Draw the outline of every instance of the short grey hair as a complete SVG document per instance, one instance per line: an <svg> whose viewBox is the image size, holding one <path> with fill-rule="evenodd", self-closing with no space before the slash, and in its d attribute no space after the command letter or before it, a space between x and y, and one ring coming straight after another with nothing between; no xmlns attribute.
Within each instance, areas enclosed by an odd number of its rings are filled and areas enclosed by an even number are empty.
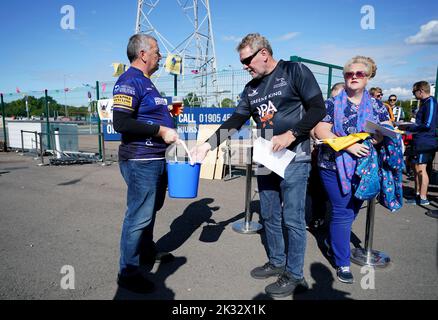
<svg viewBox="0 0 438 320"><path fill-rule="evenodd" d="M147 34L139 33L130 37L127 48L127 55L130 62L131 63L137 59L139 55L140 51L145 50L143 51L148 51L150 48L150 42L151 40L157 42L157 41L154 37Z"/></svg>
<svg viewBox="0 0 438 320"><path fill-rule="evenodd" d="M265 48L267 49L271 56L273 55L273 51L268 39L258 33L252 33L247 35L241 40L241 41L237 47L236 50L239 52L246 47L249 46L253 52L255 52L260 49Z"/></svg>

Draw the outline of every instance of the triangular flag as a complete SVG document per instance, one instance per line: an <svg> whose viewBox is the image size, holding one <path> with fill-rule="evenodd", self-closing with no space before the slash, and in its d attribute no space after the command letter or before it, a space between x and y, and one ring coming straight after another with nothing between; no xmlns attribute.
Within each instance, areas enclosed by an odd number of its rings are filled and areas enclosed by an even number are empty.
<svg viewBox="0 0 438 320"><path fill-rule="evenodd" d="M169 54L166 59L165 66L165 70L170 73L173 74L179 75L182 74L182 59L181 57L177 55L173 55Z"/></svg>
<svg viewBox="0 0 438 320"><path fill-rule="evenodd" d="M102 92L105 92L106 88L106 83L102 83Z"/></svg>
<svg viewBox="0 0 438 320"><path fill-rule="evenodd" d="M17 87L16 88L16 93L21 93L20 89Z"/></svg>
<svg viewBox="0 0 438 320"><path fill-rule="evenodd" d="M112 65L114 69L113 77L118 77L126 71L126 65L121 63L112 63Z"/></svg>

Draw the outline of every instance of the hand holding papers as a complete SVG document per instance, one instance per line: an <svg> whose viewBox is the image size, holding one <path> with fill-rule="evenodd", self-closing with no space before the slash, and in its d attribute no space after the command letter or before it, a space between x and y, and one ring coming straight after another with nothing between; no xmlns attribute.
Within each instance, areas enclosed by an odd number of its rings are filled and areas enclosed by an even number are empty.
<svg viewBox="0 0 438 320"><path fill-rule="evenodd" d="M265 166L267 168L273 171L284 179L285 170L288 165L294 158L296 154L288 149L284 149L280 151L276 152L272 152L272 142L260 137L254 141L253 158L254 161Z"/></svg>
<svg viewBox="0 0 438 320"><path fill-rule="evenodd" d="M397 134L400 132L394 131L394 129L390 129L381 125L368 120L367 119L365 126L365 131L369 132L370 133L374 133L377 131L378 131L384 136L391 137L389 138L395 139L397 138Z"/></svg>

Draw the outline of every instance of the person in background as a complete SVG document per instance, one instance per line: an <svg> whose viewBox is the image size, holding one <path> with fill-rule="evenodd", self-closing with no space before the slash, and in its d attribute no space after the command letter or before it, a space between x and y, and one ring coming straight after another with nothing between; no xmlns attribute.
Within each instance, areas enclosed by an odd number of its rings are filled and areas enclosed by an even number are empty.
<svg viewBox="0 0 438 320"><path fill-rule="evenodd" d="M338 153L324 144L320 149L318 163L321 178L332 206L332 212L329 230L329 238L325 242L328 249L328 254L334 256L337 278L343 283L353 283L354 279L350 269L350 236L353 222L361 207L363 201L355 198L350 174L356 167L357 163L356 159L367 156L371 150L366 144L357 142ZM335 97L326 100L327 115L315 128L315 136L320 139L334 138L364 131L366 120L370 120L376 123L391 125L388 113L380 100L371 97L366 88L368 81L375 76L377 68L375 63L370 57L356 56L349 60L344 66L343 73L345 81L345 88ZM369 141L373 144L378 144L383 140L383 136L378 133Z"/></svg>
<svg viewBox="0 0 438 320"><path fill-rule="evenodd" d="M334 84L331 89L331 97L337 96L345 87L345 83L343 82L339 82L335 84Z"/></svg>
<svg viewBox="0 0 438 320"><path fill-rule="evenodd" d="M134 292L145 293L153 291L155 285L143 275L140 268L141 264L153 263L157 260L168 263L174 257L169 253L158 252L153 241L153 231L156 214L161 208L164 202L167 184L167 178L165 154L168 145L178 141L178 135L174 127L174 122L167 105L167 100L161 96L159 92L150 79L151 75L158 70L161 57L156 39L146 34L135 34L129 40L127 48L127 55L131 65L129 69L121 75L114 86L113 95L114 104L113 111L113 119L114 129L122 135L118 154L120 171L127 185L127 208L124 219L121 233L119 271L117 282L119 286Z"/></svg>
<svg viewBox="0 0 438 320"><path fill-rule="evenodd" d="M397 101L397 97L395 94L391 94L388 99L388 104L392 111L392 113L394 117L394 122L399 122L402 120L404 120L404 112L402 107L400 106L396 106Z"/></svg>
<svg viewBox="0 0 438 320"><path fill-rule="evenodd" d="M255 121L261 137L272 141L272 151L276 152L287 148L296 154L286 168L284 178L273 172L257 176L259 195L269 261L262 266L254 268L250 273L254 279L266 279L270 277L277 277L277 281L265 287L266 294L275 297L284 297L293 294L297 288L304 289L309 288L303 274L306 240L305 203L307 182L310 168L310 147L309 132L325 115L324 100L319 86L312 72L302 63L274 59L272 49L269 40L255 32L244 37L237 48L243 68L249 72L252 78L245 87L235 112L208 140L192 149L193 157L199 161L204 159L208 151L215 148L228 138L233 129L239 129L251 116Z"/></svg>
<svg viewBox="0 0 438 320"><path fill-rule="evenodd" d="M420 101L420 106L415 117L415 124L405 126L405 130L413 133L412 152L411 162L414 166L415 190L416 195L414 199L408 199L407 203L422 205L430 205L427 195L429 182L429 176L427 170L427 165L433 162L438 145L436 136L437 120L437 102L435 98L430 95L430 84L426 81L419 81L414 84L412 92L416 99Z"/></svg>

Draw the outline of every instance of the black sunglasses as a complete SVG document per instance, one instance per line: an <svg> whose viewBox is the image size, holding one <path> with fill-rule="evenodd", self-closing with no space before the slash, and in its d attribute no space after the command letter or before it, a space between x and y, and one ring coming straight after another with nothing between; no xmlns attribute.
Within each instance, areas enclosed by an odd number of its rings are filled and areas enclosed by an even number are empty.
<svg viewBox="0 0 438 320"><path fill-rule="evenodd" d="M264 48L262 48L258 50L253 54L239 61L244 65L248 65L247 66L252 62L252 59Z"/></svg>
<svg viewBox="0 0 438 320"><path fill-rule="evenodd" d="M389 101L397 101L397 99L389 99Z"/></svg>

